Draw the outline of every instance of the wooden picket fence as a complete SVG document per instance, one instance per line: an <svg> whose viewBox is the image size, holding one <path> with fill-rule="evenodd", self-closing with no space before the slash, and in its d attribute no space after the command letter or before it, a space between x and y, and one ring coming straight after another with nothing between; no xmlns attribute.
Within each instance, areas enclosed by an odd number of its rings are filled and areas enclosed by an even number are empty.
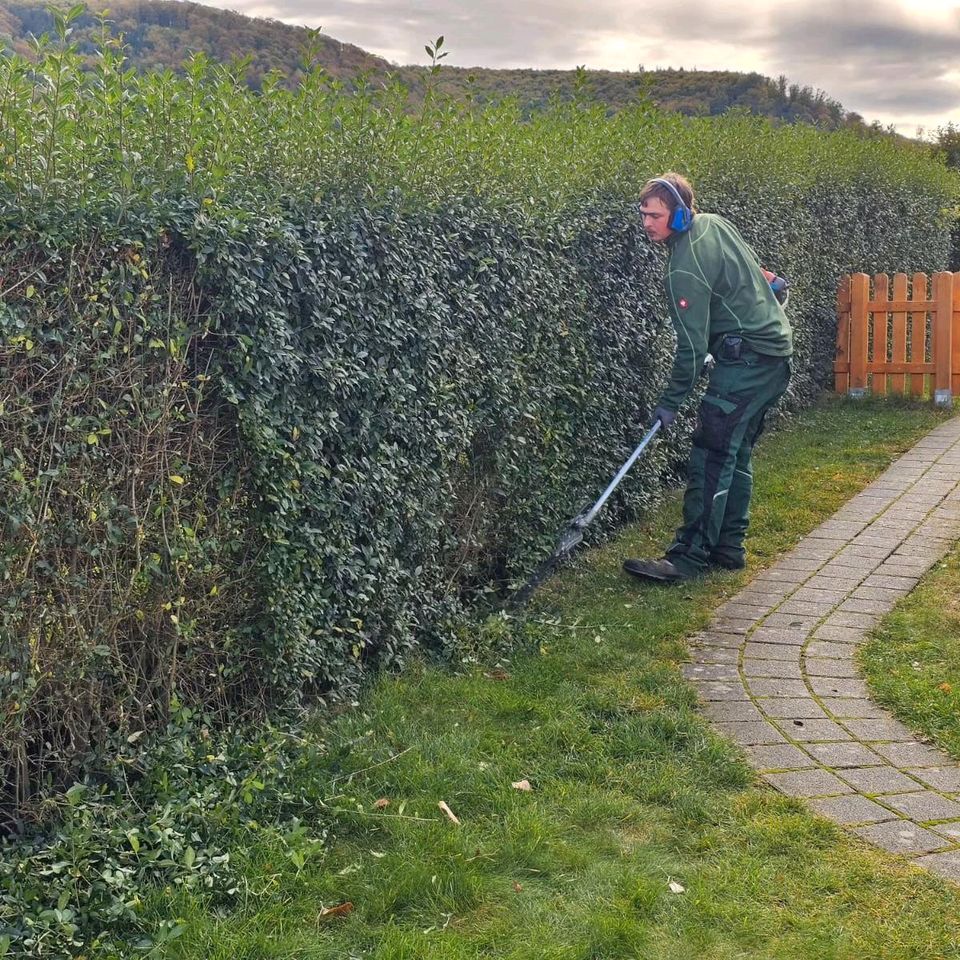
<svg viewBox="0 0 960 960"><path fill-rule="evenodd" d="M903 274L877 274L872 278L863 272L844 276L839 286L837 301L837 349L834 367L836 392L863 397L867 392L921 397L930 395L937 404L950 405L954 394L960 393L960 273L939 272L929 278L925 273Z"/></svg>

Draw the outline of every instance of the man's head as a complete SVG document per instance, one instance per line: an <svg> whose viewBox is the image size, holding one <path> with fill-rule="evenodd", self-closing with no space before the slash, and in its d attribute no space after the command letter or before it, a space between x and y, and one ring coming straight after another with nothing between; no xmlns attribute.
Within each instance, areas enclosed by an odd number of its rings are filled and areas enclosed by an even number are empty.
<svg viewBox="0 0 960 960"><path fill-rule="evenodd" d="M682 176L671 171L647 182L640 194L640 210L644 229L649 239L655 242L664 243L676 232L671 225L675 211L682 205L678 202L678 195L684 206L693 212L695 200L693 190L689 182ZM673 190L662 181L666 181L673 186Z"/></svg>

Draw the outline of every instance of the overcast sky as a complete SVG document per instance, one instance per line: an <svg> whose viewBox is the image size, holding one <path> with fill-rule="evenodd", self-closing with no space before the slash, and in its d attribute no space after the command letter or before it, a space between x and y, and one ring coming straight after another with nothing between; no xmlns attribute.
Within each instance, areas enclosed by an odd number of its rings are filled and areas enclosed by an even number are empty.
<svg viewBox="0 0 960 960"><path fill-rule="evenodd" d="M424 43L444 34L449 64L460 66L560 68L586 67L615 70L666 67L755 71L819 89L869 120L894 125L911 136L919 125L931 130L950 121L960 122L960 0L672 0L424 0L234 0L230 7L243 13L323 28L326 35L357 45L398 64L425 63Z"/></svg>

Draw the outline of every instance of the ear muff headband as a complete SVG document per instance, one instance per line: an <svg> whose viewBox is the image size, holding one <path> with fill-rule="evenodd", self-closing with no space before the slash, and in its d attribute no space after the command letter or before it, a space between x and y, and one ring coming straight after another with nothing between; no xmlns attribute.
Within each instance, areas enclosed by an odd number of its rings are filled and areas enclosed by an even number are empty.
<svg viewBox="0 0 960 960"><path fill-rule="evenodd" d="M669 225L670 229L676 232L683 232L689 229L692 224L693 212L684 202L675 185L668 180L661 178L652 178L651 182L665 186L676 200L677 204L670 217Z"/></svg>

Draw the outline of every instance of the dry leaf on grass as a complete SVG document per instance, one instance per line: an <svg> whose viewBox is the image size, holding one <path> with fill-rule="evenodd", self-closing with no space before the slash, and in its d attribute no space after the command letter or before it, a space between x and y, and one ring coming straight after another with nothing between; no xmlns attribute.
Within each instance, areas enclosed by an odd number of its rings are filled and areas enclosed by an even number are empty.
<svg viewBox="0 0 960 960"><path fill-rule="evenodd" d="M381 810L389 806L390 802L389 798L379 798L373 805L376 810Z"/></svg>
<svg viewBox="0 0 960 960"><path fill-rule="evenodd" d="M453 812L446 802L442 800L438 802L438 806L451 822L457 825L460 825L460 821Z"/></svg>
<svg viewBox="0 0 960 960"><path fill-rule="evenodd" d="M938 689L945 693L949 693L953 690L951 684L947 682L944 682L939 685Z"/></svg>
<svg viewBox="0 0 960 960"><path fill-rule="evenodd" d="M668 884L669 889L675 894L680 894L685 892L685 888L680 884L676 881L670 880Z"/></svg>
<svg viewBox="0 0 960 960"><path fill-rule="evenodd" d="M510 679L510 674L502 668L496 668L491 671L484 673L485 677L492 680L505 681Z"/></svg>
<svg viewBox="0 0 960 960"><path fill-rule="evenodd" d="M523 889L521 884L515 881L514 880L513 887L513 888L516 893L520 893Z"/></svg>
<svg viewBox="0 0 960 960"><path fill-rule="evenodd" d="M513 789L521 791L532 791L533 788L527 779L523 779L523 780L512 782Z"/></svg>
<svg viewBox="0 0 960 960"><path fill-rule="evenodd" d="M322 909L318 915L320 919L325 919L345 916L353 911L354 907L352 902L348 901L335 906Z"/></svg>

